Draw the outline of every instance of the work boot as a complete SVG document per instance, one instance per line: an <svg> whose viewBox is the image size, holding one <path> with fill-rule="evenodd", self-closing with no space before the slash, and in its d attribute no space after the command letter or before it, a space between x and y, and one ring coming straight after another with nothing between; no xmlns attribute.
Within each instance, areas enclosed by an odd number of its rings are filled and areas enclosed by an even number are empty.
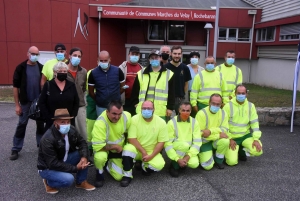
<svg viewBox="0 0 300 201"><path fill-rule="evenodd" d="M247 156L241 156L239 155L238 159L241 161L247 161Z"/></svg>
<svg viewBox="0 0 300 201"><path fill-rule="evenodd" d="M48 185L46 180L44 179L43 178L43 182L47 193L51 194L55 194L59 192L57 189L53 188Z"/></svg>
<svg viewBox="0 0 300 201"><path fill-rule="evenodd" d="M219 169L224 169L224 164L222 163L215 163L215 166Z"/></svg>
<svg viewBox="0 0 300 201"><path fill-rule="evenodd" d="M76 184L76 186L74 187L79 188L89 191L95 190L95 187L94 186L90 184L85 180L86 181L84 181L80 184Z"/></svg>
<svg viewBox="0 0 300 201"><path fill-rule="evenodd" d="M140 161L136 161L134 166L137 171L143 170L142 169L142 162Z"/></svg>
<svg viewBox="0 0 300 201"><path fill-rule="evenodd" d="M130 183L132 179L133 178L123 176L122 181L121 179L120 185L123 187L127 187Z"/></svg>
<svg viewBox="0 0 300 201"><path fill-rule="evenodd" d="M176 169L171 165L169 169L169 172L171 176L177 178L179 175L179 171Z"/></svg>
<svg viewBox="0 0 300 201"><path fill-rule="evenodd" d="M12 150L10 158L10 160L14 160L18 159L18 151L14 150Z"/></svg>
<svg viewBox="0 0 300 201"><path fill-rule="evenodd" d="M96 171L96 176L95 187L97 187L98 188L103 186L104 184L104 175L99 173L97 169Z"/></svg>

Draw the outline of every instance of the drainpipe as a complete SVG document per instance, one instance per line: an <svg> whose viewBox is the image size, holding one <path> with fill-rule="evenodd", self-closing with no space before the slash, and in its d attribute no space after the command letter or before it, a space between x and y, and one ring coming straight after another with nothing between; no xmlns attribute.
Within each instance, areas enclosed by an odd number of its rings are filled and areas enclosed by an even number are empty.
<svg viewBox="0 0 300 201"><path fill-rule="evenodd" d="M249 73L248 78L248 82L251 83L251 79L250 81L251 76L251 72L252 58L253 41L254 39L253 40L254 30L254 26L256 14L257 11L255 10L250 10L249 9L248 14L253 14L253 20L252 27L251 36L251 40L250 49L249 58L248 73Z"/></svg>
<svg viewBox="0 0 300 201"><path fill-rule="evenodd" d="M218 36L219 26L218 28L219 24L218 26L219 22L219 0L217 0L216 3L216 16L215 23L214 38L214 43L213 56L215 59L216 61L217 57L216 55L217 53L217 48Z"/></svg>
<svg viewBox="0 0 300 201"><path fill-rule="evenodd" d="M98 19L99 17L98 22L98 54L99 54L101 50L100 47L100 25L101 17L102 7L98 7L98 15L99 13Z"/></svg>

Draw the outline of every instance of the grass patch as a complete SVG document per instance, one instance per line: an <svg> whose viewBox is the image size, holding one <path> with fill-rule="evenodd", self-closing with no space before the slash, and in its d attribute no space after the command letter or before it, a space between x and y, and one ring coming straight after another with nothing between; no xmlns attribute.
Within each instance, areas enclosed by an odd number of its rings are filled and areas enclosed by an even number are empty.
<svg viewBox="0 0 300 201"><path fill-rule="evenodd" d="M12 102L14 101L13 94L13 88L11 87L0 87L0 101Z"/></svg>

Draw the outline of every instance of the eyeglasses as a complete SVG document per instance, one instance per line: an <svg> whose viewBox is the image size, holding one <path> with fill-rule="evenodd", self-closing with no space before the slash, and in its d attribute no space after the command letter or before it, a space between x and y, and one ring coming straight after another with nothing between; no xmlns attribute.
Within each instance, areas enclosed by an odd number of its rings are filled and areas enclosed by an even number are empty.
<svg viewBox="0 0 300 201"><path fill-rule="evenodd" d="M31 54L33 56L39 56L41 54L37 53L33 53L29 52L29 54Z"/></svg>

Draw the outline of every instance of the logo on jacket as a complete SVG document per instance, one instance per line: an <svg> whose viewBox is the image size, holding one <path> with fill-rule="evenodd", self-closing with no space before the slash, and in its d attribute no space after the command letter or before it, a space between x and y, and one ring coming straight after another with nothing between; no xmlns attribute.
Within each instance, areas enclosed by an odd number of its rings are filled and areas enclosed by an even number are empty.
<svg viewBox="0 0 300 201"><path fill-rule="evenodd" d="M88 21L88 17L86 13L84 13L84 23L83 27L81 24L80 15L80 7L78 10L78 15L77 19L76 26L74 33L74 38L75 36L77 31L78 25L79 27L81 32L84 38L87 40L88 32L87 25Z"/></svg>

